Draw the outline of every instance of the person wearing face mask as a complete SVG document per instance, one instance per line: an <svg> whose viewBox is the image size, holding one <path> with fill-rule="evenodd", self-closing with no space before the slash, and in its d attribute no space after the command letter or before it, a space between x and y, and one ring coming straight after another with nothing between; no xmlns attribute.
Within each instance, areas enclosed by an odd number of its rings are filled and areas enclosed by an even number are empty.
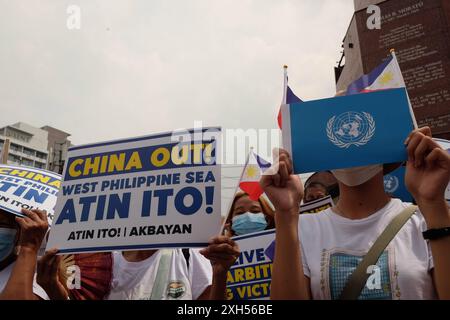
<svg viewBox="0 0 450 320"><path fill-rule="evenodd" d="M319 215L298 215L299 194L303 195L303 188L298 176L292 174L292 162L288 153L282 149L272 175L264 175L259 183L276 208L276 244L272 278L271 299L340 299L348 280L360 262L389 223L411 205L398 199L392 199L384 192L383 177L383 165L373 165L356 168L332 170L339 182L340 196L337 205L324 211ZM432 140L430 128L422 128L412 132L405 142L408 155L405 183L419 207L399 230L380 255L376 264L367 268L368 279L361 277L362 290L358 286L353 297L360 299L450 299L450 216L450 212L445 201L444 192L450 178L450 155Z"/></svg>
<svg viewBox="0 0 450 320"><path fill-rule="evenodd" d="M238 192L235 196L228 215L225 221L224 234L213 238L210 242L207 248L201 250L200 254L210 260L213 270L213 276L210 297L211 300L226 300L227 294L226 295L227 274L229 270L239 256L240 252L238 245L230 236L238 236L274 228L274 214L268 202L262 196L257 201L251 200L247 194L243 192Z"/></svg>
<svg viewBox="0 0 450 320"><path fill-rule="evenodd" d="M34 278L36 265L37 255L44 237L48 228L47 215L45 211L35 210L32 211L23 209L22 212L25 217L19 217L7 212L0 210L0 300L12 299L17 300L25 300L48 299L47 295L43 289L35 282Z"/></svg>
<svg viewBox="0 0 450 320"><path fill-rule="evenodd" d="M257 201L251 200L247 194L243 192L238 192L235 196L228 215L225 225L225 230L228 235L233 236L238 236L274 228L274 213L266 199L260 197Z"/></svg>

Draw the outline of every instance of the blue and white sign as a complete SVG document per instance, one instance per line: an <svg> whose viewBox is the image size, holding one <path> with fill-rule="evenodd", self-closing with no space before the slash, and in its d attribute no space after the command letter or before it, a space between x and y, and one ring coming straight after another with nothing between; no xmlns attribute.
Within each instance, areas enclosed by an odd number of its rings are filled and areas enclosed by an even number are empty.
<svg viewBox="0 0 450 320"><path fill-rule="evenodd" d="M412 202L413 198L407 189L405 183L405 179L406 167L402 165L397 169L390 173L384 176L384 186L386 193L390 194L392 197L400 199L405 202Z"/></svg>
<svg viewBox="0 0 450 320"><path fill-rule="evenodd" d="M270 289L272 273L272 268L273 262L265 253L267 247L274 242L275 236L275 229L239 236L233 238L239 246L241 252L239 257L227 273L227 300L268 300L270 297Z"/></svg>
<svg viewBox="0 0 450 320"><path fill-rule="evenodd" d="M57 196L61 182L61 176L55 173L40 169L22 166L15 166L0 164L0 209L4 210L18 216L23 216L20 209L30 209L28 210L38 209L46 211L49 224L51 224L53 218L55 205L57 200Z"/></svg>
<svg viewBox="0 0 450 320"><path fill-rule="evenodd" d="M407 159L407 153L403 143L415 126L411 114L405 89L401 88L361 94L305 102L282 106L283 126L283 144L292 156L295 174L368 165L373 164L402 162Z"/></svg>
<svg viewBox="0 0 450 320"><path fill-rule="evenodd" d="M330 141L339 148L348 148L353 145L356 146L364 146L371 140L375 133L376 125L374 120L370 113L364 112L356 112L350 111L339 115L338 117L334 116L327 122L327 135Z"/></svg>
<svg viewBox="0 0 450 320"><path fill-rule="evenodd" d="M216 155L220 155L220 128L204 128L202 129L160 134L137 138L72 147L69 151L63 175L63 180L55 209L55 215L47 248L59 248L61 253L100 252L100 251L154 249L178 247L185 248L206 246L210 238L219 233L221 217L220 208L220 167L216 161Z"/></svg>

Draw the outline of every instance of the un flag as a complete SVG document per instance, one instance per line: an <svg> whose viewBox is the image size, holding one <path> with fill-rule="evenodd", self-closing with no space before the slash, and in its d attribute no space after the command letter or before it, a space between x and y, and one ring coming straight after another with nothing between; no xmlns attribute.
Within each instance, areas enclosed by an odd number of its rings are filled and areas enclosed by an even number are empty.
<svg viewBox="0 0 450 320"><path fill-rule="evenodd" d="M407 153L404 144L405 139L414 128L414 124L407 97L406 89L401 88L341 97L318 100L282 106L283 119L287 119L287 125L283 127L283 143L285 148L291 152L295 173L302 173L385 163L402 162L407 159Z"/></svg>

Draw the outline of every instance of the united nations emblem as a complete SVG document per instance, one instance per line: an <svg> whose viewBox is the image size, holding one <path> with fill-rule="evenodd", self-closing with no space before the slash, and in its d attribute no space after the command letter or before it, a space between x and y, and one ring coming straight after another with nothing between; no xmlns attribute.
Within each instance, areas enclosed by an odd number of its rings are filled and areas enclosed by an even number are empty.
<svg viewBox="0 0 450 320"><path fill-rule="evenodd" d="M358 112L350 111L333 117L328 121L326 130L329 140L335 145L340 148L348 148L353 145L359 147L367 144L371 139L374 136L376 127L373 117L368 112Z"/></svg>
<svg viewBox="0 0 450 320"><path fill-rule="evenodd" d="M171 281L168 285L167 292L167 296L174 299L178 299L182 297L183 297L186 292L186 288L185 284L181 281Z"/></svg>
<svg viewBox="0 0 450 320"><path fill-rule="evenodd" d="M392 194L398 189L399 185L399 179L395 176L390 175L386 175L384 178L384 188L387 193L391 193Z"/></svg>

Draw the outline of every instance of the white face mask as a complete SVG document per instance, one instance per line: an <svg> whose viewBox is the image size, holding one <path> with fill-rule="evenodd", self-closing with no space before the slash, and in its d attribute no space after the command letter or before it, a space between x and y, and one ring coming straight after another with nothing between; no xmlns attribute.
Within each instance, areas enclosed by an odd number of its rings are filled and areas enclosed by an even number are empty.
<svg viewBox="0 0 450 320"><path fill-rule="evenodd" d="M360 185L368 181L372 178L377 174L383 170L383 165L378 164L372 165L367 166L332 170L333 175L341 182L346 185L352 187Z"/></svg>

